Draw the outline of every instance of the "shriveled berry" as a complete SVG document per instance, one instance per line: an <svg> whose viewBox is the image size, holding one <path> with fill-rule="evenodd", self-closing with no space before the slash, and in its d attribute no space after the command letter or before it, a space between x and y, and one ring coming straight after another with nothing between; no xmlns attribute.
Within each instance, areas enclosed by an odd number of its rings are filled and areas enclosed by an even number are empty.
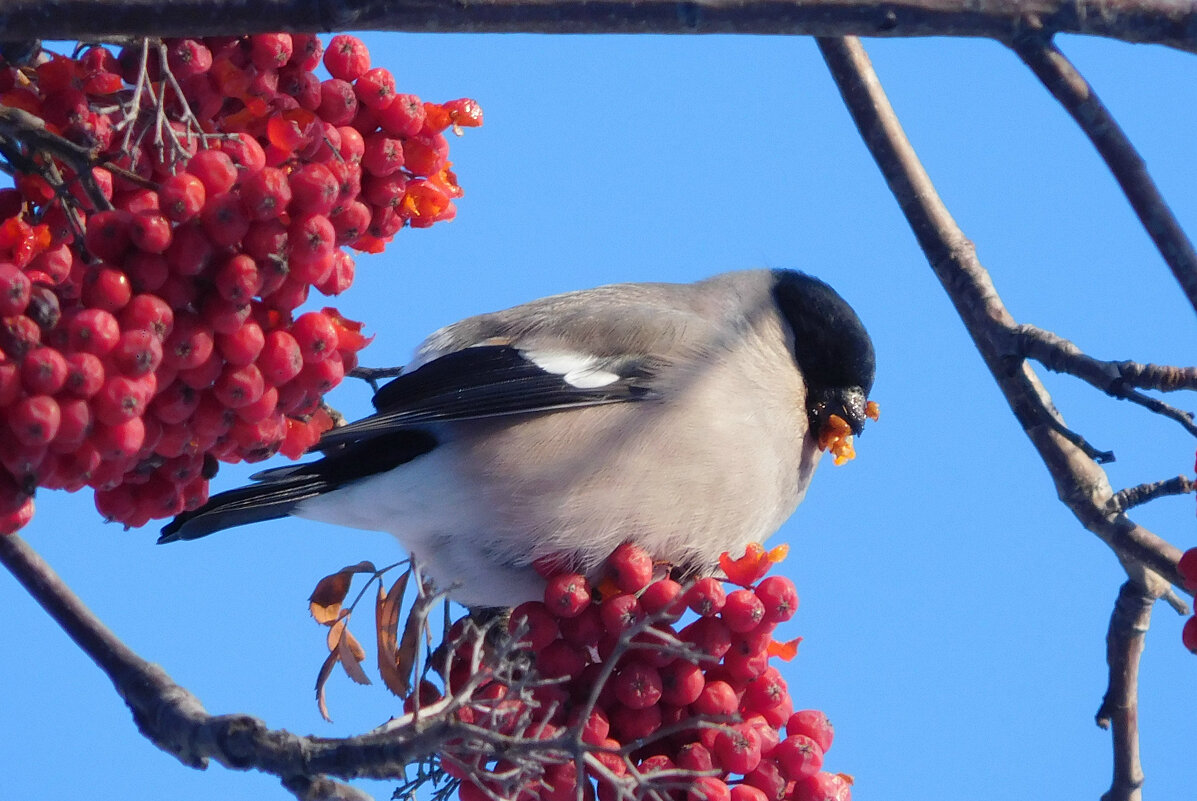
<svg viewBox="0 0 1197 801"><path fill-rule="evenodd" d="M617 699L630 709L641 710L656 704L662 698L662 678L657 669L641 661L633 661L622 665L613 678L613 688Z"/></svg>

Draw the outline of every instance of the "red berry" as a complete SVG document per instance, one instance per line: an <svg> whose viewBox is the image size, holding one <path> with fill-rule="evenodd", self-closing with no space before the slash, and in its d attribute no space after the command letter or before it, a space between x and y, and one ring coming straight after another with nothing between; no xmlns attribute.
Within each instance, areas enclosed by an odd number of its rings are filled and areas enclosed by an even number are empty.
<svg viewBox="0 0 1197 801"><path fill-rule="evenodd" d="M29 278L18 268L13 263L0 263L0 317L19 315L24 311L29 302L32 284Z"/></svg>
<svg viewBox="0 0 1197 801"><path fill-rule="evenodd" d="M304 365L303 355L298 342L289 332L274 329L267 334L265 344L257 362L258 366L266 380L273 385L283 385L298 376Z"/></svg>
<svg viewBox="0 0 1197 801"><path fill-rule="evenodd" d="M292 198L292 192L287 175L282 170L272 167L265 167L261 171L245 180L241 186L242 199L249 215L256 220L264 220L276 218L283 214Z"/></svg>
<svg viewBox="0 0 1197 801"><path fill-rule="evenodd" d="M390 103L373 110L380 126L389 133L396 136L409 137L416 135L422 129L425 119L425 110L423 104L417 96L408 94L396 94Z"/></svg>
<svg viewBox="0 0 1197 801"><path fill-rule="evenodd" d="M546 586L544 597L545 606L557 618L573 618L579 615L590 605L591 597L590 587L585 577L579 574L561 574L550 579Z"/></svg>
<svg viewBox="0 0 1197 801"><path fill-rule="evenodd" d="M370 67L369 53L364 43L357 37L341 33L330 40L324 53L324 65L334 77L346 81L353 81L362 76Z"/></svg>
<svg viewBox="0 0 1197 801"><path fill-rule="evenodd" d="M172 239L172 230L171 225L167 218L155 210L142 212L133 217L130 227L130 238L133 244L142 251L158 254L163 253L168 247Z"/></svg>
<svg viewBox="0 0 1197 801"><path fill-rule="evenodd" d="M292 172L288 179L291 202L290 211L299 214L329 214L333 209L339 193L337 181L329 167L319 163L310 163L301 166Z"/></svg>
<svg viewBox="0 0 1197 801"><path fill-rule="evenodd" d="M662 698L662 680L658 669L639 661L624 663L612 680L614 693L617 699L630 709L641 710L656 704Z"/></svg>
<svg viewBox="0 0 1197 801"><path fill-rule="evenodd" d="M546 678L563 678L577 676L586 667L588 660L583 650L561 639L556 639L538 653L536 659L536 664L539 671Z"/></svg>
<svg viewBox="0 0 1197 801"><path fill-rule="evenodd" d="M661 670L662 690L662 701L674 706L686 706L695 702L703 690L705 683L702 669L697 665L684 659L677 659Z"/></svg>
<svg viewBox="0 0 1197 801"><path fill-rule="evenodd" d="M520 605L513 609L508 622L508 632L514 634L520 627L525 630L520 636L520 643L527 643L527 647L534 653L540 652L558 637L558 625L543 603L532 601Z"/></svg>
<svg viewBox="0 0 1197 801"><path fill-rule="evenodd" d="M208 71L212 65L212 53L203 43L195 39L178 39L170 43L168 53L168 64L171 71L177 79L181 80L189 76L202 74Z"/></svg>
<svg viewBox="0 0 1197 801"><path fill-rule="evenodd" d="M784 680L775 668L770 667L760 676L750 682L744 693L742 704L744 710L750 714L763 712L776 707L788 699L788 689Z"/></svg>
<svg viewBox="0 0 1197 801"><path fill-rule="evenodd" d="M317 112L322 119L334 125L345 125L353 122L358 110L358 102L352 84L346 81L334 77L321 83L320 89L321 97L320 105Z"/></svg>
<svg viewBox="0 0 1197 801"><path fill-rule="evenodd" d="M43 446L53 440L59 429L61 418L59 404L49 395L34 395L20 400L7 411L8 425L13 434L21 444L32 447Z"/></svg>
<svg viewBox="0 0 1197 801"><path fill-rule="evenodd" d="M628 594L621 594L610 597L603 601L600 607L600 614L605 628L609 634L616 635L636 624L643 618L643 612L638 601L635 596Z"/></svg>
<svg viewBox="0 0 1197 801"><path fill-rule="evenodd" d="M176 222L184 222L197 216L205 204L207 193L203 182L195 176L188 173L178 173L163 180L159 193L160 212L167 218Z"/></svg>
<svg viewBox="0 0 1197 801"><path fill-rule="evenodd" d="M266 165L266 153L254 137L243 133L232 138L220 141L219 146L221 151L230 157L236 167L238 176L236 186L243 186L245 181L251 178L261 171Z"/></svg>
<svg viewBox="0 0 1197 801"><path fill-rule="evenodd" d="M1186 621L1182 629L1182 641L1186 648L1197 655L1197 616L1191 616Z"/></svg>
<svg viewBox="0 0 1197 801"><path fill-rule="evenodd" d="M101 357L109 353L119 340L120 330L117 320L109 311L96 308L88 308L80 311L72 317L68 324L68 342L71 350L94 354Z"/></svg>
<svg viewBox="0 0 1197 801"><path fill-rule="evenodd" d="M370 175L381 177L394 173L405 165L405 145L402 140L390 136L383 132L377 132L365 137L365 149L361 160L362 168Z"/></svg>
<svg viewBox="0 0 1197 801"><path fill-rule="evenodd" d="M140 417L149 401L148 385L141 380L119 375L107 377L101 388L92 398L93 410L98 420L107 425L118 425L134 417ZM143 378L153 378L151 374Z"/></svg>
<svg viewBox="0 0 1197 801"><path fill-rule="evenodd" d="M83 300L85 305L91 308L112 312L119 311L132 298L132 288L125 273L116 269L101 267L89 271L85 278L83 290Z"/></svg>
<svg viewBox="0 0 1197 801"><path fill-rule="evenodd" d="M611 571L617 586L624 592L635 593L644 588L652 578L653 568L652 560L648 553L638 546L630 543L623 543L616 548L608 561L608 567Z"/></svg>
<svg viewBox="0 0 1197 801"><path fill-rule="evenodd" d="M720 613L726 602L726 593L721 582L711 577L705 577L696 581L686 592L684 596L687 604L694 612L705 617L710 617Z"/></svg>
<svg viewBox="0 0 1197 801"><path fill-rule="evenodd" d="M330 318L322 312L309 312L302 315L292 324L290 332L298 346L304 362L309 364L326 360L337 348L337 332Z"/></svg>
<svg viewBox="0 0 1197 801"><path fill-rule="evenodd" d="M252 364L239 367L229 365L215 382L213 389L216 398L230 409L237 409L252 403L260 399L265 390L264 378L257 367Z"/></svg>
<svg viewBox="0 0 1197 801"><path fill-rule="evenodd" d="M752 590L744 589L738 589L728 594L726 602L720 617L730 630L737 633L747 632L753 629L761 622L765 615L764 604Z"/></svg>
<svg viewBox="0 0 1197 801"><path fill-rule="evenodd" d="M209 149L200 151L192 157L187 166L186 171L200 180L209 198L225 193L232 189L238 178L237 168L230 156L221 150Z"/></svg>
<svg viewBox="0 0 1197 801"><path fill-rule="evenodd" d="M761 600L764 609L763 622L770 623L783 622L790 619L796 611L799 603L798 595L792 581L782 576L767 576L759 582L755 590L755 595Z"/></svg>
<svg viewBox="0 0 1197 801"><path fill-rule="evenodd" d="M165 340L173 328L174 316L170 306L157 295L145 293L133 296L130 301L121 311L119 317L120 327L125 330L143 329L148 331L161 341Z"/></svg>
<svg viewBox="0 0 1197 801"><path fill-rule="evenodd" d="M199 220L179 227L175 229L172 242L164 255L172 273L181 276L192 276L202 274L211 262L215 249Z"/></svg>
<svg viewBox="0 0 1197 801"><path fill-rule="evenodd" d="M745 784L759 789L766 797L768 801L780 801L785 795L787 780L782 775L776 762L772 758L762 760L756 769L745 776Z"/></svg>
<svg viewBox="0 0 1197 801"><path fill-rule="evenodd" d="M792 714L786 724L786 732L788 736L800 734L807 736L814 740L824 752L830 749L834 736L834 727L823 711L813 710L802 710Z"/></svg>
<svg viewBox="0 0 1197 801"><path fill-rule="evenodd" d="M661 616L666 620L674 620L684 612L685 605L682 599L683 588L679 583L667 578L662 578L648 585L639 597L640 603L646 614L653 616Z"/></svg>
<svg viewBox="0 0 1197 801"><path fill-rule="evenodd" d="M64 385L65 391L81 398L89 398L97 392L102 387L105 377L103 364L99 357L91 353L81 352L68 353L65 359L67 370Z"/></svg>
<svg viewBox="0 0 1197 801"><path fill-rule="evenodd" d="M648 737L660 728L662 724L662 709L656 705L652 705L642 708L634 708L621 704L616 704L610 710L610 718L612 731L616 739L624 743L632 743ZM641 769L645 773L645 766L642 762Z"/></svg>
<svg viewBox="0 0 1197 801"><path fill-rule="evenodd" d="M85 247L89 253L102 260L118 263L130 245L130 230L132 215L127 211L118 209L99 211L92 214L87 219L85 239Z"/></svg>
<svg viewBox="0 0 1197 801"><path fill-rule="evenodd" d="M24 527L32 519L34 512L34 501L33 497L27 497L17 510L0 515L0 535L6 535L14 533Z"/></svg>
<svg viewBox="0 0 1197 801"><path fill-rule="evenodd" d="M690 705L692 710L698 714L714 716L730 716L736 713L738 706L738 700L734 689L727 682L720 680L706 682L697 699Z"/></svg>
<svg viewBox="0 0 1197 801"><path fill-rule="evenodd" d="M714 742L713 755L724 771L743 775L749 773L758 766L762 758L760 738L755 729L750 726L739 725L719 730Z"/></svg>
<svg viewBox="0 0 1197 801"><path fill-rule="evenodd" d="M1191 591L1197 591L1197 548L1190 548L1183 553L1178 564L1178 568L1187 589Z"/></svg>
<svg viewBox="0 0 1197 801"><path fill-rule="evenodd" d="M145 440L145 426L141 417L136 416L115 424L97 424L89 441L99 452L106 461L120 462L137 455Z"/></svg>
<svg viewBox="0 0 1197 801"><path fill-rule="evenodd" d="M137 377L156 370L163 360L163 350L161 341L151 331L144 329L133 329L122 334L117 345L109 355L112 363L119 372L127 376Z"/></svg>
<svg viewBox="0 0 1197 801"><path fill-rule="evenodd" d="M251 61L258 70L262 71L278 69L287 64L293 56L293 47L292 36L287 33L272 33L268 34L259 34L249 37Z"/></svg>
<svg viewBox="0 0 1197 801"><path fill-rule="evenodd" d="M288 231L289 243L288 255L293 278L304 283L313 284L319 283L325 279L332 268L336 243L336 232L329 218L321 214L309 214L294 218Z"/></svg>
<svg viewBox="0 0 1197 801"><path fill-rule="evenodd" d="M395 83L393 75L387 69L379 67L366 70L356 81L355 91L361 104L371 109L377 109L388 105L395 96Z"/></svg>
<svg viewBox="0 0 1197 801"><path fill-rule="evenodd" d="M335 351L322 361L305 365L297 380L310 390L322 395L328 392L340 383L344 376L343 362L339 353Z"/></svg>
<svg viewBox="0 0 1197 801"><path fill-rule="evenodd" d="M259 325L252 321L247 321L234 332L229 334L219 333L215 339L216 347L227 363L236 366L242 366L252 364L259 356L265 344L265 335Z"/></svg>
<svg viewBox="0 0 1197 801"><path fill-rule="evenodd" d="M27 392L36 395L54 395L64 385L68 372L67 361L57 349L46 347L37 347L28 352L21 367L22 382Z"/></svg>
<svg viewBox="0 0 1197 801"><path fill-rule="evenodd" d="M814 775L821 769L823 761L823 751L812 738L802 735L792 735L783 740L772 750L771 759L776 762L782 775L792 781L796 781Z"/></svg>
<svg viewBox="0 0 1197 801"><path fill-rule="evenodd" d="M204 232L212 242L221 247L232 247L239 244L249 229L249 220L239 194L235 192L227 192L222 194L210 195L200 214L200 220Z"/></svg>
<svg viewBox="0 0 1197 801"><path fill-rule="evenodd" d="M763 791L749 784L736 784L731 789L731 801L768 801L767 797Z"/></svg>
<svg viewBox="0 0 1197 801"><path fill-rule="evenodd" d="M720 779L709 776L701 776L693 780L687 795L687 801L731 801L731 791L727 783Z"/></svg>
<svg viewBox="0 0 1197 801"><path fill-rule="evenodd" d="M192 369L204 363L212 353L214 344L211 334L206 327L201 325L194 316L187 314L176 319L174 328L164 343L163 358L164 363L180 370Z"/></svg>
<svg viewBox="0 0 1197 801"><path fill-rule="evenodd" d="M851 781L843 775L820 772L814 775L797 781L793 787L791 798L795 801L851 801Z"/></svg>

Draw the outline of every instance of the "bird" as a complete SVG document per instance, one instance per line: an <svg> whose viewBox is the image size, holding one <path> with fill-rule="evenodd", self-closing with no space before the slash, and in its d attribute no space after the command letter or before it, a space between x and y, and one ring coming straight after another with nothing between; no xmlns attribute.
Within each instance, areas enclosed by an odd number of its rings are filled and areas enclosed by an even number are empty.
<svg viewBox="0 0 1197 801"><path fill-rule="evenodd" d="M374 414L326 432L313 449L322 459L259 472L249 486L220 493L164 526L159 542L196 539L225 528L289 516L393 534L437 588L467 607L508 607L543 598L545 580L537 570L538 559L563 560L577 571L595 577L617 545L630 541L689 575L714 573L721 553L736 553L776 532L804 497L820 457L820 435L836 416L856 434L863 432L875 371L874 345L854 309L823 280L793 269L756 269L727 272L692 283L623 283L554 295L500 311L470 317L431 333L416 349L413 361L373 395Z"/></svg>

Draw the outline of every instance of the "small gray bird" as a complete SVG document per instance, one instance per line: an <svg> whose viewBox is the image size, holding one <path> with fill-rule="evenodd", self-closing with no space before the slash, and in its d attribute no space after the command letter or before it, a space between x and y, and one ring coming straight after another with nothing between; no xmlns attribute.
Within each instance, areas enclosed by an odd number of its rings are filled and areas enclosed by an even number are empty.
<svg viewBox="0 0 1197 801"><path fill-rule="evenodd" d="M323 459L258 473L254 485L225 492L167 525L159 542L194 539L231 526L290 516L391 533L418 559L424 572L456 600L468 606L510 606L543 596L544 581L531 564L540 557L561 557L583 572L593 572L622 541L636 542L654 557L693 572L711 572L723 551L740 553L748 542L762 542L782 525L803 498L820 456L819 435L834 413L860 434L874 377L874 352L870 338L852 308L824 282L794 270L728 272L693 284L621 284L552 296L499 312L474 316L433 333L418 348L413 362L373 397L376 414L327 432L316 447Z"/></svg>

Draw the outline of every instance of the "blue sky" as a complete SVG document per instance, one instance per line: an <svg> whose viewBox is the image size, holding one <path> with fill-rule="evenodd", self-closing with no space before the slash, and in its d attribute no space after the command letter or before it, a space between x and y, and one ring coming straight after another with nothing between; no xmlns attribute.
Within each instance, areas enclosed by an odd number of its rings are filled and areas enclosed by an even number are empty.
<svg viewBox="0 0 1197 801"><path fill-rule="evenodd" d="M1104 634L1123 571L1109 552L1071 517L977 356L848 118L812 40L780 37L583 37L387 35L366 36L376 64L391 68L400 88L434 101L474 96L486 111L486 126L452 142L452 159L466 193L454 223L400 234L386 254L360 260L357 284L335 304L378 336L362 363L400 365L427 331L457 319L559 291L625 280L692 280L733 268L796 266L829 280L856 308L876 340L881 418L857 444L858 458L843 468L824 463L804 504L777 537L793 546L785 566L803 601L788 635L805 637L798 658L784 669L797 705L824 709L838 726L827 767L856 775L856 799L1096 799L1108 786L1111 746L1092 720L1105 688ZM1015 56L994 42L925 39L867 42L880 77L928 171L1018 320L1051 329L1101 358L1192 364L1197 321L1084 136ZM323 654L323 630L307 616L306 599L320 575L366 558L385 565L401 556L390 537L292 521L265 524L170 547L155 547L156 527L126 532L100 523L89 498L44 493L26 537L128 644L196 693L212 713L248 712L276 727L327 736L356 733L385 721L398 705L385 691L335 676L328 687L334 725L319 719L311 690ZM184 768L141 738L107 680L4 573L0 578L10 656L0 664L5 729L0 769L12 798L289 799L271 776ZM1061 42L1136 142L1183 225L1197 232L1197 59L1164 49L1068 37ZM1146 791L1153 798L1188 798L1196 781L1194 659L1179 645L1181 618L1159 607L1143 659L1140 714ZM1191 470L1194 444L1178 425L1109 399L1068 377L1044 376L1068 424L1119 458L1108 470L1116 488ZM1183 548L1197 544L1192 497L1155 502L1135 518ZM367 410L366 386L350 382L333 393L332 402L352 418ZM234 487L251 471L231 466L216 479L215 488ZM386 783L362 783L382 800L391 794Z"/></svg>

